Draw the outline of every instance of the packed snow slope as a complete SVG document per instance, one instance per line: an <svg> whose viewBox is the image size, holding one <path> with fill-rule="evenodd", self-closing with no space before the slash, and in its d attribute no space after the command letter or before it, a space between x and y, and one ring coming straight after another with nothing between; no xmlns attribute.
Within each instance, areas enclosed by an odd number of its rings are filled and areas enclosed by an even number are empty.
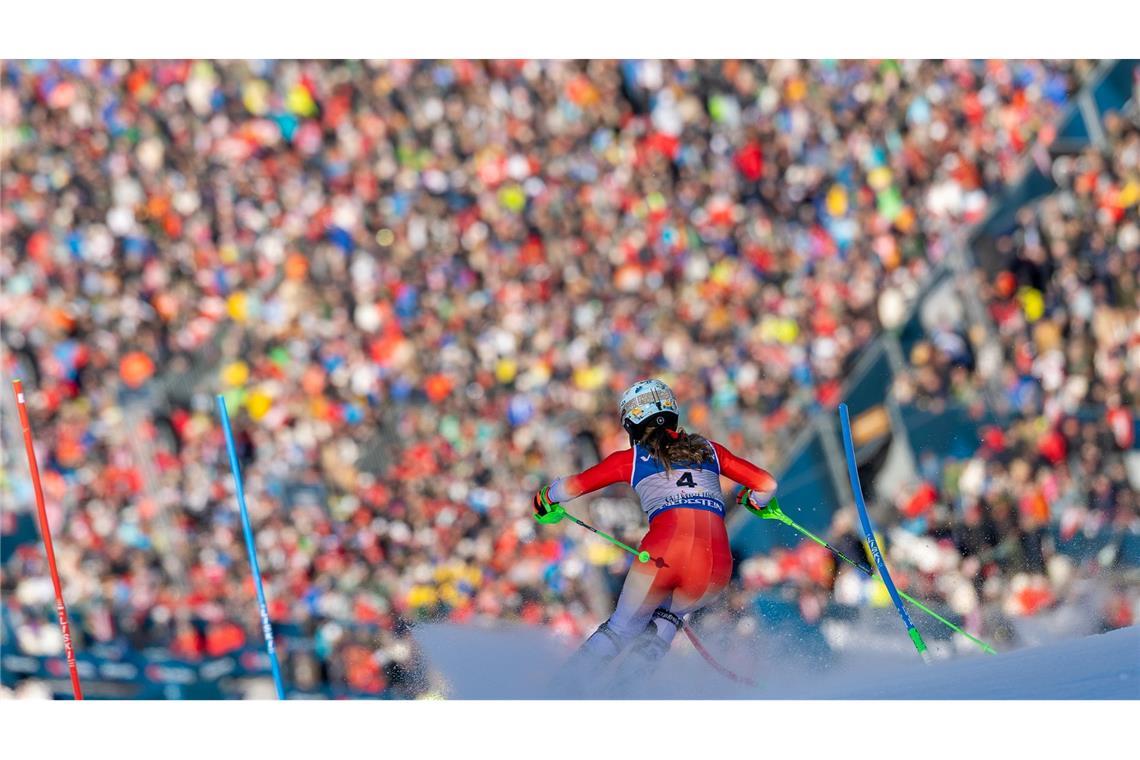
<svg viewBox="0 0 1140 760"><path fill-rule="evenodd" d="M451 625L418 625L417 634L432 665L447 684L446 696L458 699L562 699L567 698L720 699L1140 699L1140 626L1018 649L994 656L946 649L935 663L924 665L912 650L860 651L857 640L842 657L799 655L785 642L768 642L747 652L717 650L715 637L705 643L725 665L759 682L756 688L733 683L712 670L681 636L658 672L644 681L619 688L598 685L587 692L567 690L558 674L573 644L528 627L483 628Z"/></svg>

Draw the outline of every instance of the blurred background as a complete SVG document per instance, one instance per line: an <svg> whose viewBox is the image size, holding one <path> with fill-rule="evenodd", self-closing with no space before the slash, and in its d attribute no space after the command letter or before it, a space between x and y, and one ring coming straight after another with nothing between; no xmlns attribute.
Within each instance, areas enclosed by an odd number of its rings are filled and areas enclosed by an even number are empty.
<svg viewBox="0 0 1140 760"><path fill-rule="evenodd" d="M682 401L682 422L778 474L784 511L853 557L862 550L838 435L837 403L851 406L863 486L897 585L1001 651L1133 625L1140 614L1140 68L1135 61L50 61L4 62L0 90L1 380L24 379L81 678L88 698L241 698L273 694L214 393L224 393L232 418L289 698L414 698L448 696L448 682L424 647L420 631L535 629L568 652L611 612L628 559L570 526L539 527L530 516L533 491L628 444L616 415L616 395L636 378L665 379ZM741 514L729 518L736 563L731 591L693 621L737 667L748 667L746 641L822 670L851 653L910 649L882 588L782 526ZM68 697L70 689L13 396L1 391L0 672L7 697ZM644 520L629 489L616 487L574 505L583 518L636 543ZM973 654L972 645L918 622L937 657Z"/></svg>

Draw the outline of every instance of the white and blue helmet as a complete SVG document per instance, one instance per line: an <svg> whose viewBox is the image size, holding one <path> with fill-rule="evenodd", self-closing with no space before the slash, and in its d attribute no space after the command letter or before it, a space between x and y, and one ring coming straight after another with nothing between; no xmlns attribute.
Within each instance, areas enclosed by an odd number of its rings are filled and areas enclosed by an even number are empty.
<svg viewBox="0 0 1140 760"><path fill-rule="evenodd" d="M650 424L675 430L679 417L676 399L671 389L662 381L655 379L647 379L636 382L622 394L619 409L623 426L631 435L635 437Z"/></svg>

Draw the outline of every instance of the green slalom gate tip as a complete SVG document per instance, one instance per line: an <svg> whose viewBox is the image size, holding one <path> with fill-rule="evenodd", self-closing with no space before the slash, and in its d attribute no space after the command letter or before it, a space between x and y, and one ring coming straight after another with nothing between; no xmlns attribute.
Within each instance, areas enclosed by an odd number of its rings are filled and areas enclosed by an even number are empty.
<svg viewBox="0 0 1140 760"><path fill-rule="evenodd" d="M920 654L922 654L927 648L923 639L922 638L920 633L916 628L912 627L908 629L908 634Z"/></svg>
<svg viewBox="0 0 1140 760"><path fill-rule="evenodd" d="M648 551L642 551L636 555L638 559L641 563L646 563L650 561L650 555Z"/></svg>

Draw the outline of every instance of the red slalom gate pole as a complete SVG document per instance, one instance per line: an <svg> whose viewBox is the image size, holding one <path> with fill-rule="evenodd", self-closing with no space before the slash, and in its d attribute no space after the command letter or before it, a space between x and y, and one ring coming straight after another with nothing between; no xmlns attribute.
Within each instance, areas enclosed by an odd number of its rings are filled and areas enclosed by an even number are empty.
<svg viewBox="0 0 1140 760"><path fill-rule="evenodd" d="M695 648L705 661L719 673L728 679L754 688L758 686L758 682L750 678L740 675L720 664L703 645L686 621L683 626L684 631Z"/></svg>
<svg viewBox="0 0 1140 760"><path fill-rule="evenodd" d="M43 540L55 594L57 612L63 638L67 663L69 668L74 697L77 701L83 698L72 642L67 614L62 592L40 478L33 443L21 380L13 380L13 389L15 394L26 452L34 488L41 535Z"/></svg>

